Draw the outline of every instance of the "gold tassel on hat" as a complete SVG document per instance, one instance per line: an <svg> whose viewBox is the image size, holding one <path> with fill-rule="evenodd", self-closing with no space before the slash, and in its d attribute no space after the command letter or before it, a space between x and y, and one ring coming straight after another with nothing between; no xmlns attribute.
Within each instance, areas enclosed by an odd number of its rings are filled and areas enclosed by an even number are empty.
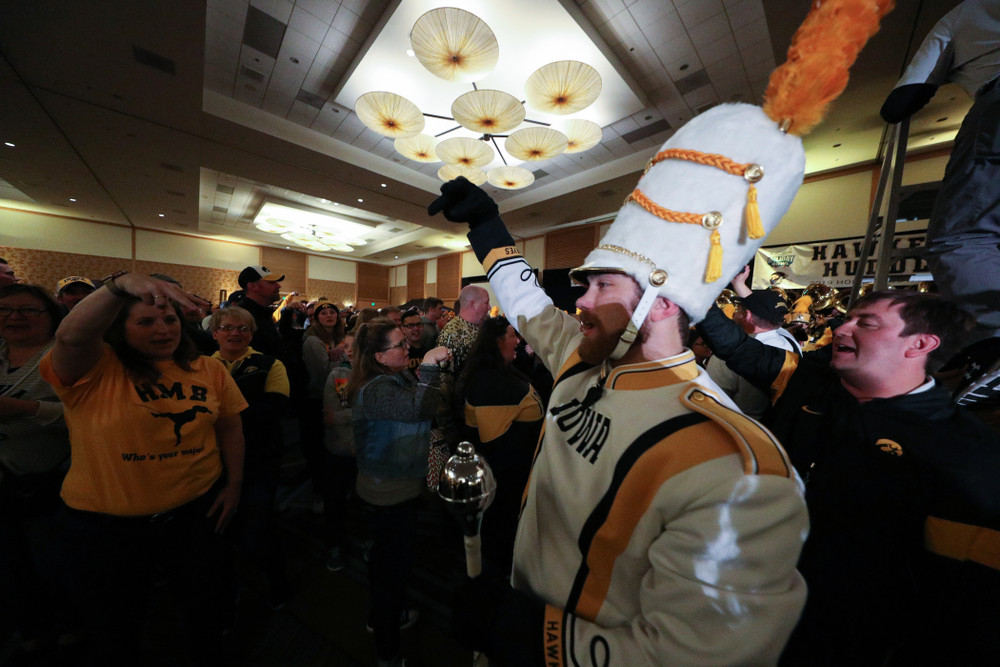
<svg viewBox="0 0 1000 667"><path fill-rule="evenodd" d="M757 198L757 191L754 185L750 185L748 190L745 214L747 229L747 234L750 239L756 239L763 238L765 233L760 216Z"/></svg>
<svg viewBox="0 0 1000 667"><path fill-rule="evenodd" d="M721 243L721 236L717 228L711 233L711 244L705 278L705 283L711 283L721 278L723 251Z"/></svg>

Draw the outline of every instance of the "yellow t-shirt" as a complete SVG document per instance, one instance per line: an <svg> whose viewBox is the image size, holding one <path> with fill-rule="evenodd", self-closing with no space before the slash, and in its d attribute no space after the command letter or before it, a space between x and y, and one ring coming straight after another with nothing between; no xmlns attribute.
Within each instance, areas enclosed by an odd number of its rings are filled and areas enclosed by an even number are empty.
<svg viewBox="0 0 1000 667"><path fill-rule="evenodd" d="M214 425L218 417L237 414L248 406L229 373L219 361L203 356L191 362L192 372L186 372L170 361L156 364L163 375L155 382L133 382L110 347L105 346L102 357L92 370L72 386L63 386L52 369L51 354L47 354L40 365L41 375L52 384L63 403L71 441L71 465L62 488L62 499L72 508L121 516L142 516L175 508L206 493L222 473L222 463L216 440Z"/></svg>

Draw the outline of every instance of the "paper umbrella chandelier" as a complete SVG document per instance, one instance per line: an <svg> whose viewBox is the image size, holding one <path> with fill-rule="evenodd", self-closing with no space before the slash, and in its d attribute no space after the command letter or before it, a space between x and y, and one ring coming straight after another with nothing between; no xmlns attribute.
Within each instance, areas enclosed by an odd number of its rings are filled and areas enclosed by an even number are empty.
<svg viewBox="0 0 1000 667"><path fill-rule="evenodd" d="M508 165L496 139L503 139L506 152L515 159L527 162L547 160L560 154L586 151L601 141L602 131L596 123L581 119L568 120L556 129L547 123L526 118L525 103L532 109L545 114L568 115L584 110L596 100L602 89L601 77L593 67L581 62L568 60L552 62L537 69L524 83L524 101L505 91L476 88L474 82L488 75L498 63L499 47L496 37L487 24L470 12L452 6L427 11L415 23L410 33L411 47L416 58L427 71L444 80L471 84L472 90L459 95L452 103L450 117L423 113L414 103L395 93L384 91L367 92L356 99L355 112L366 127L394 140L394 150L408 159L420 162L444 162L437 176L445 182L461 175L478 185L488 182L499 188L513 190L524 188L534 183L534 175L529 169ZM434 136L424 134L425 116L455 121L459 125ZM461 128L469 130L480 136L441 138ZM503 165L484 172L482 168L492 163L499 154Z"/></svg>

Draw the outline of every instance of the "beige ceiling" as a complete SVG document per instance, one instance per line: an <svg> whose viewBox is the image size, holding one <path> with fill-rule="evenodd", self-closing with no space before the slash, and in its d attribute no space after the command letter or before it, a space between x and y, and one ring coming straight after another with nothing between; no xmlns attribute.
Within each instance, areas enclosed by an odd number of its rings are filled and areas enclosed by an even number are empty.
<svg viewBox="0 0 1000 667"><path fill-rule="evenodd" d="M440 184L435 175L441 164L419 165L393 153L391 142L363 127L349 106L335 103L337 91L399 0L175 0L67 2L63 0L0 0L0 206L42 211L124 225L283 246L281 240L254 230L249 222L265 197L291 200L351 216L376 230L378 241L349 255L325 254L395 265L452 250L463 241L462 231L439 217L428 219L425 209ZM531 164L539 180L530 188L512 194L489 186L514 234L521 237L614 214L644 163L677 127L708 106L731 100L758 102L771 72L810 5L803 0L560 0L645 100L645 109L603 127L603 142L588 152ZM877 108L932 23L957 3L953 0L900 0L881 30L861 54L849 86L824 123L805 140L808 172L817 173L877 160L884 130ZM925 148L950 139L969 105L962 91L948 86L913 120L913 145Z"/></svg>

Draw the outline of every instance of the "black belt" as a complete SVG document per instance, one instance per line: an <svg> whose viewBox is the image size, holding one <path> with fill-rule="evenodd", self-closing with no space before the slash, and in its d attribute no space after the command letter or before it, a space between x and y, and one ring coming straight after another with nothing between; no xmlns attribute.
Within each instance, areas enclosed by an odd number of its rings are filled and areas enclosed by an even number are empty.
<svg viewBox="0 0 1000 667"><path fill-rule="evenodd" d="M978 98L994 89L1000 81L1000 75L991 81L983 85L976 93L975 97Z"/></svg>
<svg viewBox="0 0 1000 667"><path fill-rule="evenodd" d="M198 497L179 506L149 515L114 515L73 508L66 505L68 512L79 517L102 522L106 525L151 524L161 524L169 522L178 516L192 514L196 516L204 516L223 484L223 477L219 478L207 492Z"/></svg>

